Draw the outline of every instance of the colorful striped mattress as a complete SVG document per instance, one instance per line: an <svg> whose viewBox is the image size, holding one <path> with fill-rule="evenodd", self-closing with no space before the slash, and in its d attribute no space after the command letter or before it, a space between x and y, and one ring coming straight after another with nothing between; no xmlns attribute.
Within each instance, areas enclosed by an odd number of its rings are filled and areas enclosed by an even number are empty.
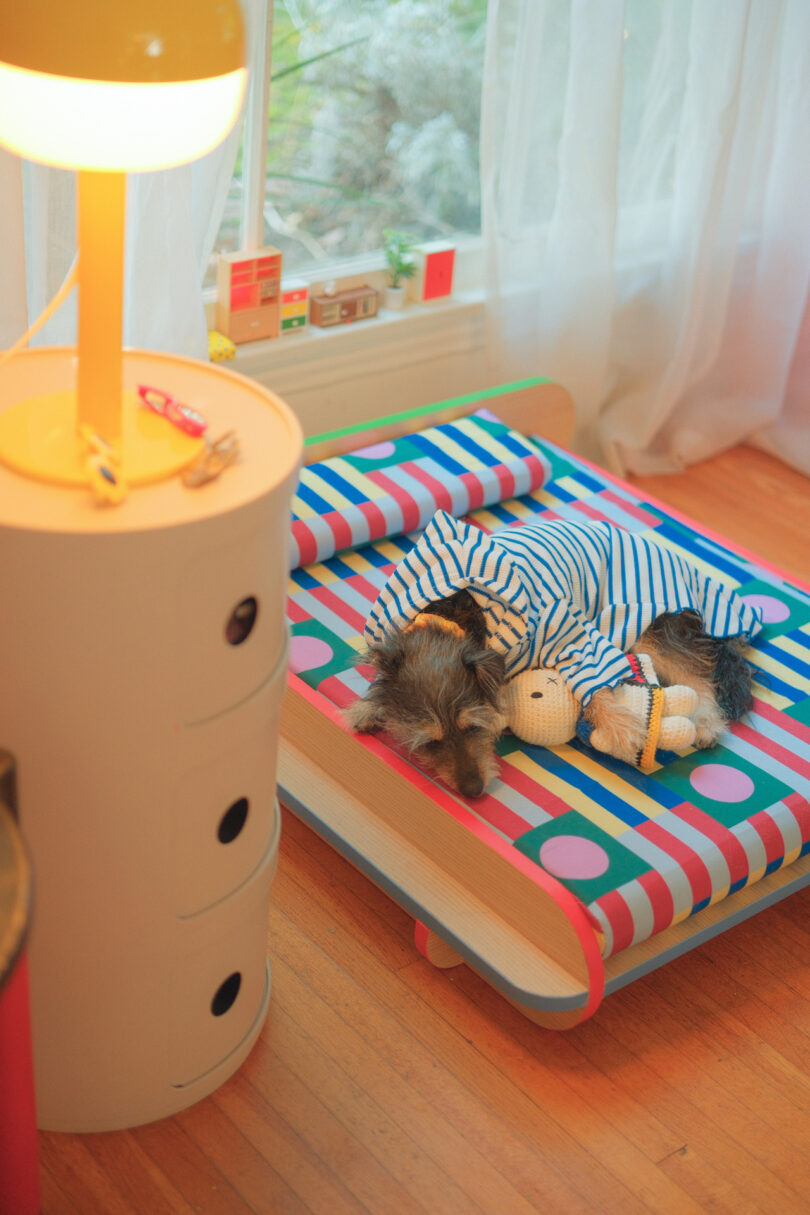
<svg viewBox="0 0 810 1215"><path fill-rule="evenodd" d="M288 605L291 634L291 684L301 680L329 704L344 707L365 689L374 672L357 663L367 611L394 567L415 543L420 528L437 508L447 509L489 532L530 519L604 520L652 539L738 591L747 603L761 607L765 626L749 653L755 670L755 706L745 721L733 725L716 749L657 755L657 767L650 775L593 751L578 740L556 748L531 746L506 733L499 742L500 775L482 798L467 800L434 780L438 809L459 802L489 829L568 888L583 904L608 956L661 931L810 851L810 593L637 494L632 488L549 443L523 438L485 411L471 417L307 469L296 504L299 552L316 556L291 572ZM379 528L384 538L345 549L341 539ZM348 518L321 526L319 520L344 510ZM378 503L377 513L360 503Z"/></svg>

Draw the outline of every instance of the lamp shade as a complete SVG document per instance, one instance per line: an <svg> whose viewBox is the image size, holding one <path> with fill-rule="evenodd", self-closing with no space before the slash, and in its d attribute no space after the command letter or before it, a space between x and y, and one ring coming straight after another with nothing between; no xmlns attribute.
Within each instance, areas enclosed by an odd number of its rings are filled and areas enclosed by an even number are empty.
<svg viewBox="0 0 810 1215"><path fill-rule="evenodd" d="M29 0L9 7L0 26L0 143L26 158L61 167L124 172L164 168L191 161L211 150L228 134L238 116L245 90L244 25L238 0Z"/></svg>

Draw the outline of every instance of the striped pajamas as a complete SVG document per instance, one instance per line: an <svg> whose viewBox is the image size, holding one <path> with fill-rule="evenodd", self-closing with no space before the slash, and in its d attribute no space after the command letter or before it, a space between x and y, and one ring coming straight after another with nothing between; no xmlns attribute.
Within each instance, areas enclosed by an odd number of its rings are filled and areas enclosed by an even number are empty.
<svg viewBox="0 0 810 1215"><path fill-rule="evenodd" d="M599 688L616 686L633 676L625 652L660 614L692 608L700 614L705 632L714 637L753 636L761 630L761 615L734 592L698 571L672 552L611 524L552 521L509 527L491 535L438 510L409 554L396 567L372 608L364 630L367 643L379 643L409 623L427 604L466 588L484 612L490 646L505 656L507 675L542 665L559 669L575 696L585 705Z"/></svg>

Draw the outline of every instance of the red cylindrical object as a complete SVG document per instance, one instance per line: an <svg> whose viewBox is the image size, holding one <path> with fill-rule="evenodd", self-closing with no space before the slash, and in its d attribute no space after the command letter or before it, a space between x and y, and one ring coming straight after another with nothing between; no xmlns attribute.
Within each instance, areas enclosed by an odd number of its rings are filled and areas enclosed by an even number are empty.
<svg viewBox="0 0 810 1215"><path fill-rule="evenodd" d="M24 952L17 961L0 992L0 1215L38 1215L40 1208L39 1170L30 1014L27 958Z"/></svg>

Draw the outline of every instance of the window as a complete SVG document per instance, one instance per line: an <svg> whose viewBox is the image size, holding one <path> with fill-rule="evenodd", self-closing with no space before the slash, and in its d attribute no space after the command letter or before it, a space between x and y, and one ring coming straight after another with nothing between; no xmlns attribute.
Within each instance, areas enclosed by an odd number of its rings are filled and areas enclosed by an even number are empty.
<svg viewBox="0 0 810 1215"><path fill-rule="evenodd" d="M248 108L245 128L215 252L228 252L252 244L273 244L283 251L285 273L301 272L381 248L384 227L402 228L424 241L480 231L478 139L487 0L274 0L252 0L251 46L261 49L263 25L273 22L269 53L257 55L252 86L257 103Z"/></svg>

